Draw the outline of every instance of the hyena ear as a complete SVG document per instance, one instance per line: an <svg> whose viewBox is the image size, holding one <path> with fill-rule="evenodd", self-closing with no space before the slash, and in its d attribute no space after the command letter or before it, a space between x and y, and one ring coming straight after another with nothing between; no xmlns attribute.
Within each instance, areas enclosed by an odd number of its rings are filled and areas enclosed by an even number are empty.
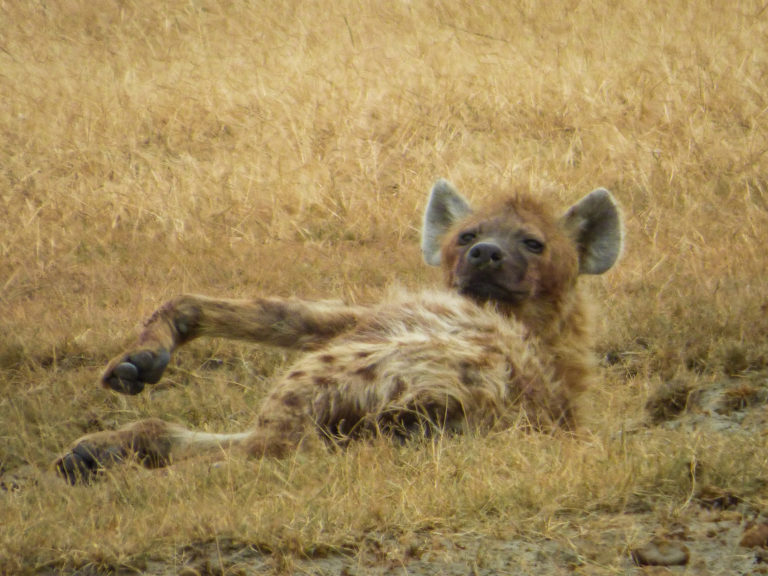
<svg viewBox="0 0 768 576"><path fill-rule="evenodd" d="M441 262L441 239L448 229L456 222L471 213L471 209L468 203L448 181L440 179L433 186L424 215L423 221L421 247L424 258L428 265L439 266Z"/></svg>
<svg viewBox="0 0 768 576"><path fill-rule="evenodd" d="M601 274L611 268L621 254L623 241L623 229L619 207L610 192L599 187L570 208L562 218L562 223L576 241L579 249L580 274Z"/></svg>

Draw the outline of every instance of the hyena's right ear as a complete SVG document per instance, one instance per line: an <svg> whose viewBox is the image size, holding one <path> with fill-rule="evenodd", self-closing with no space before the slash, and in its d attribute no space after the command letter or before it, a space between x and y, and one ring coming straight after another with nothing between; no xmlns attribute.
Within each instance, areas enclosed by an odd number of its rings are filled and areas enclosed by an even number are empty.
<svg viewBox="0 0 768 576"><path fill-rule="evenodd" d="M430 265L439 266L441 262L441 239L446 232L454 223L470 214L472 210L468 202L448 181L441 179L433 185L423 219L421 248L425 261Z"/></svg>

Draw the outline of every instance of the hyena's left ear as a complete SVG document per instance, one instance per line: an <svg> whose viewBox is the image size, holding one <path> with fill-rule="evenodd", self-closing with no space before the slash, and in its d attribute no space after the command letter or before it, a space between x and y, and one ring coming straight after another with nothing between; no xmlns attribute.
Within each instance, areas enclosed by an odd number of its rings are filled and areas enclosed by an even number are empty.
<svg viewBox="0 0 768 576"><path fill-rule="evenodd" d="M471 213L471 209L468 203L448 181L440 179L436 182L432 188L423 219L421 248L425 261L430 265L439 266L441 262L441 238L454 223Z"/></svg>
<svg viewBox="0 0 768 576"><path fill-rule="evenodd" d="M562 218L562 223L576 241L579 249L580 274L601 274L612 267L621 253L623 241L623 229L619 207L610 192L599 187L570 208Z"/></svg>

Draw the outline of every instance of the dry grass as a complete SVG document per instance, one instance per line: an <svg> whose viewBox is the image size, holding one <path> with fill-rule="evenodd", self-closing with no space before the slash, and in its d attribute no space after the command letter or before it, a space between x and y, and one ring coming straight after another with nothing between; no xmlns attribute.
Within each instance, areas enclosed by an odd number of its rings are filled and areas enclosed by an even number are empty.
<svg viewBox="0 0 768 576"><path fill-rule="evenodd" d="M8 474L23 467L34 483L0 494L0 571L174 569L184 564L183 547L224 540L271 552L273 571L292 572L301 556L356 555L387 542L383 563L420 556L424 533L459 542L471 535L557 542L574 551L574 564L585 573L616 573L625 568L628 548L649 536L648 529L684 518L699 482L735 493L759 510L766 505L766 437L643 426L643 406L659 384L674 379L701 389L746 376L763 388L768 360L768 80L768 13L762 0L753 2L395 2L171 2L70 0L63 2L0 2L0 202L4 215L0 235L0 464ZM280 352L220 341L195 344L183 352L161 387L139 397L118 397L94 386L99 369L135 332L139 322L164 300L184 290L224 296L271 294L373 301L393 282L408 286L436 284L439 276L420 263L417 228L426 192L436 177L448 177L475 199L491 197L513 184L527 184L567 204L599 184L615 192L626 212L628 247L619 268L593 283L603 318L598 351L607 359L586 438L573 440L508 432L491 438L451 438L416 446L359 445L344 453L302 454L287 462L229 460L224 467L186 465L161 473L140 470L111 475L93 488L71 488L51 477L46 467L61 448L82 433L152 414L215 431L245 427L271 373L287 360ZM620 535L607 551L590 555L573 542L599 540L611 529ZM220 558L218 571L243 574Z"/></svg>

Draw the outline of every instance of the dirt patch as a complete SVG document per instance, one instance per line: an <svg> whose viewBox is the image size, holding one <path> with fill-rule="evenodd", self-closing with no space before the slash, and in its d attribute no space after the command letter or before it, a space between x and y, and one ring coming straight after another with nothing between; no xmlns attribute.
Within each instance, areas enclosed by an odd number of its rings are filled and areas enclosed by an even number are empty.
<svg viewBox="0 0 768 576"><path fill-rule="evenodd" d="M569 528L555 540L547 538L532 539L471 534L447 534L428 532L398 537L386 534L369 534L361 542L353 543L345 550L318 550L309 555L299 556L261 550L258 545L227 541L191 543L180 548L172 561L149 559L116 566L85 566L70 570L46 569L36 573L51 576L65 573L125 576L132 574L203 576L261 576L279 574L303 575L388 576L411 574L420 576L513 575L621 574L632 575L652 574L745 575L768 573L763 545L753 548L744 547L742 540L754 532L754 528L744 522L745 510L713 511L699 505L693 505L668 526L657 526L651 514L614 519L614 526L595 534L580 534L577 528ZM638 562L638 549L647 561L650 548L658 549L660 541L662 549L661 560ZM646 529L637 547L631 549L627 540L637 536L638 526ZM685 551L685 562L679 561L678 555L670 552Z"/></svg>

